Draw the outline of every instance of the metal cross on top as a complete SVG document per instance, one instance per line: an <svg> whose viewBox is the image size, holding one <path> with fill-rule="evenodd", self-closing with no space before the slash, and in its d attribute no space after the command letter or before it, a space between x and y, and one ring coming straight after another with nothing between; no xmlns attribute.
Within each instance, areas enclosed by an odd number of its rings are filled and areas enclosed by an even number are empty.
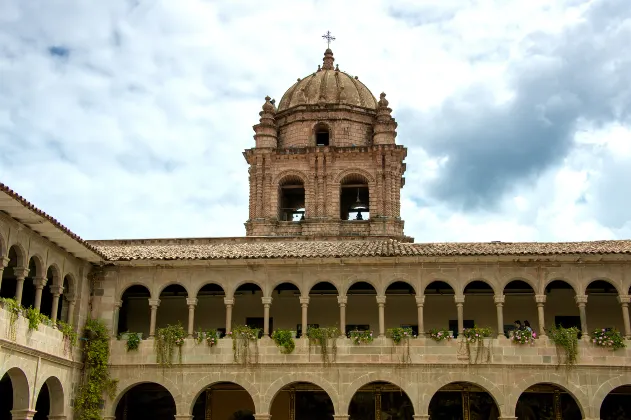
<svg viewBox="0 0 631 420"><path fill-rule="evenodd" d="M331 35L330 31L327 31L327 33L321 37L327 40L327 48L330 48L330 42L335 40L336 39L335 37Z"/></svg>

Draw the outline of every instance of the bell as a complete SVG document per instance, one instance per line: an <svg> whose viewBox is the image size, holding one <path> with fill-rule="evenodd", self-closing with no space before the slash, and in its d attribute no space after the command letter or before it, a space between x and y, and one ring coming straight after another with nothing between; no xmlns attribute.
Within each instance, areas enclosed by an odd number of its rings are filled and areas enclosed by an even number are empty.
<svg viewBox="0 0 631 420"><path fill-rule="evenodd" d="M364 212L368 212L368 205L364 203L360 200L359 192L359 188L357 191L357 197L356 201L349 209L350 212L357 212L359 213Z"/></svg>

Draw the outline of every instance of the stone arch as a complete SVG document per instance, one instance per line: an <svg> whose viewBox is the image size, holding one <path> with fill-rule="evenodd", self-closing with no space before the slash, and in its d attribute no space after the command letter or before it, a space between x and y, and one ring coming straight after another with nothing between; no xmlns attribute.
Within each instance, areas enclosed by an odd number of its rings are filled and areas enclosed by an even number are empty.
<svg viewBox="0 0 631 420"><path fill-rule="evenodd" d="M431 283L439 281L447 284L454 290L454 294L458 295L460 289L456 286L457 282L453 279L451 279L447 277L431 276L429 281L423 283L420 288L424 295L427 288ZM463 287L462 290L464 289Z"/></svg>
<svg viewBox="0 0 631 420"><path fill-rule="evenodd" d="M617 292L619 296L622 295L626 295L625 291L614 281L610 277L597 276L590 279L583 284L579 289L582 295L587 295L587 288L593 283L597 281L602 281L607 283L614 287Z"/></svg>
<svg viewBox="0 0 631 420"><path fill-rule="evenodd" d="M489 286L492 290L495 296L496 295L498 294L497 285L493 282L483 277L472 277L468 279L461 285L461 289L457 292L464 294L464 290L466 289L467 285L477 281L485 284Z"/></svg>
<svg viewBox="0 0 631 420"><path fill-rule="evenodd" d="M505 411L501 411L502 415L510 417L515 415L516 405L522 393L532 386L541 383L554 385L563 389L574 398L584 419L586 416L586 410L589 406L589 401L587 395L577 386L569 382L566 377L553 373L538 373L523 379L514 385L506 398Z"/></svg>
<svg viewBox="0 0 631 420"><path fill-rule="evenodd" d="M507 276L501 279L499 285L501 288L502 294L508 284L514 281L522 281L526 283L531 286L536 295L541 294L541 292L539 289L539 284L536 279L526 275L515 276L511 275L512 276Z"/></svg>
<svg viewBox="0 0 631 420"><path fill-rule="evenodd" d="M493 399L501 415L506 417L505 410L504 395L500 389L492 382L483 376L469 372L464 373L452 373L444 375L432 381L430 386L424 389L420 399L421 411L417 412L422 415L429 415L429 405L434 395L442 388L450 383L459 382L464 382L473 384L485 390Z"/></svg>
<svg viewBox="0 0 631 420"><path fill-rule="evenodd" d="M187 294L187 297L192 297L188 286L178 281L170 281L163 284L157 286L155 297L156 295L159 300L159 297L164 290L166 288L173 285L177 285L183 287Z"/></svg>
<svg viewBox="0 0 631 420"><path fill-rule="evenodd" d="M301 182L306 186L308 182L308 177L304 172L297 170L293 169L289 169L281 172L274 178L272 185L280 185L282 181L290 177L294 177L300 179Z"/></svg>
<svg viewBox="0 0 631 420"><path fill-rule="evenodd" d="M1 231L0 234L0 258L6 258L8 253L7 245L7 241Z"/></svg>
<svg viewBox="0 0 631 420"><path fill-rule="evenodd" d="M33 263L34 261L35 268L35 272L33 273L29 272L29 277L46 277L47 273L44 269L45 265L43 258L38 254L36 253L29 257L29 266L32 259Z"/></svg>
<svg viewBox="0 0 631 420"><path fill-rule="evenodd" d="M119 381L117 389L117 394L115 398L110 401L110 407L105 410L106 415L115 416L115 413L117 406L124 395L135 386L147 383L151 383L159 385L165 388L173 398L177 407L180 400L181 402L181 392L175 383L164 375L156 375L153 372L145 371L143 373L137 374L132 378L125 380Z"/></svg>
<svg viewBox="0 0 631 420"><path fill-rule="evenodd" d="M197 399L206 388L219 383L231 383L242 387L249 394L253 401L256 413L260 413L261 401L261 394L258 388L250 381L243 379L237 379L238 374L222 373L213 373L204 376L189 387L191 391L183 396L183 401L188 404L187 413L192 414L193 412L193 408Z"/></svg>
<svg viewBox="0 0 631 420"><path fill-rule="evenodd" d="M222 283L218 281L206 281L202 282L199 286L194 289L191 289L195 291L194 295L188 296L191 298L196 298L198 295L201 289L207 285L212 284L218 286L224 291L224 295L226 294L226 290Z"/></svg>
<svg viewBox="0 0 631 420"><path fill-rule="evenodd" d="M290 279L278 279L269 284L269 290L265 291L264 294L265 297L271 297L272 294L275 288L280 285L284 283L292 284L293 285L297 287L302 297L304 294L304 288L300 283Z"/></svg>
<svg viewBox="0 0 631 420"><path fill-rule="evenodd" d="M332 285L336 290L338 295L339 295L342 288L338 283L340 283L333 280L327 280L318 278L314 280L309 282L308 282L304 288L307 292L306 296L311 293L313 287L320 283L328 283Z"/></svg>
<svg viewBox="0 0 631 420"><path fill-rule="evenodd" d="M27 254L22 244L18 242L13 242L9 247L7 251L7 257L12 248L16 255L16 263L15 267L20 268L25 267L23 268L28 268Z"/></svg>
<svg viewBox="0 0 631 420"><path fill-rule="evenodd" d="M347 414L349 410L351 400L357 391L362 387L372 382L387 382L397 386L404 392L405 392L411 401L413 406L415 415L421 414L422 413L419 407L418 389L414 382L403 382L398 379L398 375L393 374L385 375L383 373L371 372L361 376L347 386L339 402L340 414Z"/></svg>
<svg viewBox="0 0 631 420"><path fill-rule="evenodd" d="M35 396L34 400L36 401L42 388L45 383L48 388L50 403L50 409L49 416L60 416L64 415L65 409L65 393L61 381L55 376L50 376L43 382Z"/></svg>
<svg viewBox="0 0 631 420"><path fill-rule="evenodd" d="M145 288L149 294L150 295L150 299L154 299L154 296L152 294L152 289L148 284L136 281L133 282L129 283L128 283L119 289L118 293L116 293L117 301L121 300L125 292L130 288L134 286L141 286Z"/></svg>
<svg viewBox="0 0 631 420"><path fill-rule="evenodd" d="M58 286L62 286L62 282L63 280L61 276L61 271L58 266L57 263L51 263L46 270L46 276L50 270L51 274L52 272L52 279L53 277L52 285Z"/></svg>
<svg viewBox="0 0 631 420"><path fill-rule="evenodd" d="M385 294L386 291L390 285L396 282L400 282L408 284L414 291L416 295L417 295L421 294L419 292L420 288L413 282L407 279L407 276L406 276L396 275L398 276L393 276L388 279L383 285L383 287L381 291L381 294ZM378 289L378 293L380 292Z"/></svg>
<svg viewBox="0 0 631 420"><path fill-rule="evenodd" d="M615 389L621 386L631 385L631 374L625 374L610 379L606 381L599 387L591 398L589 407L594 411L587 417L600 418L600 411L603 403L608 394Z"/></svg>
<svg viewBox="0 0 631 420"><path fill-rule="evenodd" d="M63 277L64 280L68 279L68 290L64 290L64 294L72 296L77 296L76 289L77 291L76 279L75 275L73 273L67 272Z"/></svg>
<svg viewBox="0 0 631 420"><path fill-rule="evenodd" d="M580 287L575 280L570 279L564 276L554 275L556 276L551 276L545 279L542 286L542 294L544 294L546 289L549 284L555 281L561 281L567 283L573 290L576 296L578 295L581 288Z"/></svg>
<svg viewBox="0 0 631 420"><path fill-rule="evenodd" d="M0 375L1 379L5 374L9 376L13 390L13 410L27 410L30 406L30 385L26 374L20 367L12 367Z"/></svg>
<svg viewBox="0 0 631 420"><path fill-rule="evenodd" d="M375 290L378 296L382 289L378 283L373 279L366 277L352 276L344 281L342 286L338 289L341 296L347 296L349 290L352 285L360 282L364 282L372 286Z"/></svg>
<svg viewBox="0 0 631 420"><path fill-rule="evenodd" d="M274 381L267 389L261 397L260 413L268 413L275 397L285 386L298 382L307 382L317 386L324 390L331 399L333 403L335 414L343 414L339 410L339 404L340 402L338 393L334 386L327 380L319 376L308 373L289 373Z"/></svg>
<svg viewBox="0 0 631 420"><path fill-rule="evenodd" d="M373 176L368 172L362 169L358 168L351 168L343 171L338 174L334 179L334 183L337 185L341 185L345 178L350 175L359 175L365 178L368 184L370 185L374 184L375 180Z"/></svg>
<svg viewBox="0 0 631 420"><path fill-rule="evenodd" d="M238 290L239 287L245 284L251 283L257 286L261 289L262 293L265 293L266 288L264 286L261 282L256 280L250 279L246 280L241 280L233 285L228 289L224 289L226 294L226 297L230 298L234 297L234 293Z"/></svg>

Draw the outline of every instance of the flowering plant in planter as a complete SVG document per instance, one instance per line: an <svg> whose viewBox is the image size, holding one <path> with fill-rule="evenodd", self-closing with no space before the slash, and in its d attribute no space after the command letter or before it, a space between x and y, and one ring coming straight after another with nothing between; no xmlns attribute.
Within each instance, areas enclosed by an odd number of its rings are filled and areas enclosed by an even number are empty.
<svg viewBox="0 0 631 420"><path fill-rule="evenodd" d="M435 341L439 342L445 340L445 339L449 340L453 338L450 331L443 329L431 329L429 332L429 337Z"/></svg>
<svg viewBox="0 0 631 420"><path fill-rule="evenodd" d="M512 341L521 344L534 344L536 336L536 334L534 331L526 329L519 329L514 331L512 337Z"/></svg>
<svg viewBox="0 0 631 420"><path fill-rule="evenodd" d="M361 331L355 330L350 332L350 337L354 344L358 345L364 343L368 343L373 342L374 338L373 337L373 332L371 331Z"/></svg>
<svg viewBox="0 0 631 420"><path fill-rule="evenodd" d="M473 343L481 341L485 338L491 337L492 333L491 328L487 327L480 327L474 326L474 328L468 328L463 330L463 335L467 341Z"/></svg>
<svg viewBox="0 0 631 420"><path fill-rule="evenodd" d="M396 328L391 328L387 330L387 336L390 337L395 345L398 345L402 340L406 340L415 337L413 334L412 328L404 328L398 327Z"/></svg>
<svg viewBox="0 0 631 420"><path fill-rule="evenodd" d="M624 340L620 332L615 329L611 328L605 329L597 329L592 332L592 342L598 346L603 347L609 348L615 350L626 347Z"/></svg>
<svg viewBox="0 0 631 420"><path fill-rule="evenodd" d="M168 325L167 326L156 330L154 345L157 355L157 363L164 367L171 367L175 346L178 350L179 361L181 364L182 360L181 347L183 346L186 333L181 325Z"/></svg>

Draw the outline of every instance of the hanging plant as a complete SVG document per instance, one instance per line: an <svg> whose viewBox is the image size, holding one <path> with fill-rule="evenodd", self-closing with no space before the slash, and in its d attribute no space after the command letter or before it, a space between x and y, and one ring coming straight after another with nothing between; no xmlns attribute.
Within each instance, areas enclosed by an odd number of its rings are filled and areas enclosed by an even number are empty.
<svg viewBox="0 0 631 420"><path fill-rule="evenodd" d="M18 319L21 312L21 307L14 299L8 298L0 298L0 303L9 313L9 322L7 332L7 338L13 341L16 341L16 324Z"/></svg>
<svg viewBox="0 0 631 420"><path fill-rule="evenodd" d="M295 348L295 343L293 338L294 332L290 330L280 329L276 329L273 333L271 337L280 349L281 353L285 354L289 354L293 352Z"/></svg>
<svg viewBox="0 0 631 420"><path fill-rule="evenodd" d="M57 321L57 329L62 333L64 341L64 353L67 354L69 353L72 347L76 345L78 337L78 335L73 329L72 325L66 323L62 321Z"/></svg>
<svg viewBox="0 0 631 420"><path fill-rule="evenodd" d="M28 328L29 332L38 329L40 323L50 324L50 320L45 314L41 314L39 310L32 307L30 307L24 310L25 316L28 320Z"/></svg>
<svg viewBox="0 0 631 420"><path fill-rule="evenodd" d="M564 363L569 367L573 366L576 363L578 355L578 337L579 331L576 327L564 328L561 325L550 329L548 333L549 338L554 342L557 347L557 352L558 364L560 365ZM565 358L562 362L562 358L559 354L559 349L563 349L565 354Z"/></svg>
<svg viewBox="0 0 631 420"><path fill-rule="evenodd" d="M79 385L75 399L75 418L79 420L101 420L101 405L104 392L112 399L115 398L117 384L116 380L111 379L108 367L108 362L110 353L109 344L110 337L109 332L101 320L87 320L85 327L85 336L90 337L85 340L84 350L85 358L83 365L83 376L82 383Z"/></svg>
<svg viewBox="0 0 631 420"><path fill-rule="evenodd" d="M626 346L624 339L620 332L613 328L608 328L604 329L597 329L593 331L591 335L593 343L600 347L605 347L615 351L615 350L619 349L627 347Z"/></svg>
<svg viewBox="0 0 631 420"><path fill-rule="evenodd" d="M448 330L444 329L431 329L429 332L429 337L435 341L439 342L445 340L450 340L454 337L452 337L452 332Z"/></svg>
<svg viewBox="0 0 631 420"><path fill-rule="evenodd" d="M357 345L370 343L374 341L373 335L373 331L363 331L355 330L350 332L350 337L353 343Z"/></svg>
<svg viewBox="0 0 631 420"><path fill-rule="evenodd" d="M519 344L527 344L534 345L535 343L536 334L534 331L527 329L518 329L514 331L511 340L512 341Z"/></svg>
<svg viewBox="0 0 631 420"><path fill-rule="evenodd" d="M259 328L253 328L245 325L243 326L236 326L232 331L227 334L231 336L233 343L233 354L235 362L245 365L252 363L254 364L258 363L258 339L261 329ZM252 361L250 349L250 344L254 342L254 361Z"/></svg>
<svg viewBox="0 0 631 420"><path fill-rule="evenodd" d="M488 327L479 327L475 326L472 328L464 329L462 334L464 338L463 341L465 343L467 355L471 364L476 364L480 361L487 364L491 359L490 348L485 347L483 339L491 337L492 333L492 329ZM474 345L476 349L475 354L475 358L472 359L471 350L471 345ZM484 360L479 360L481 356Z"/></svg>
<svg viewBox="0 0 631 420"><path fill-rule="evenodd" d="M335 361L337 353L337 339L340 335L340 330L336 327L326 327L322 328L309 328L307 332L307 336L309 340L309 349L313 345L319 345L321 352L321 358L323 363L328 364ZM330 353L328 347L330 341L331 345L331 350Z"/></svg>
<svg viewBox="0 0 631 420"><path fill-rule="evenodd" d="M179 363L182 364L182 355L181 348L184 343L184 339L186 334L181 324L176 325L168 325L165 327L157 329L154 342L154 348L156 349L157 363L164 367L171 367L175 350L177 347Z"/></svg>
<svg viewBox="0 0 631 420"><path fill-rule="evenodd" d="M219 333L218 333L217 329L210 329L205 331L200 328L198 328L195 339L197 344L201 344L205 340L208 346L212 347L218 344L218 337Z"/></svg>

